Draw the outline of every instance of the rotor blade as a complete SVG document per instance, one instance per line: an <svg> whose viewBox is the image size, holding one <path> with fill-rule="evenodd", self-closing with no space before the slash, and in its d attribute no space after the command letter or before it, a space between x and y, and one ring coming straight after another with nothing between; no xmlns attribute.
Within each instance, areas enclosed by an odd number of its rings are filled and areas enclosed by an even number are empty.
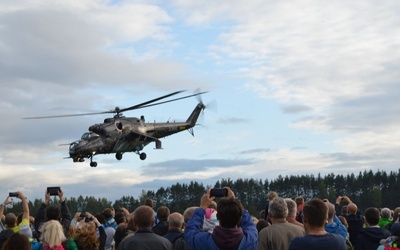
<svg viewBox="0 0 400 250"><path fill-rule="evenodd" d="M179 91L177 91L160 97L153 99L152 100L141 103L127 108L121 109L117 112L122 112L136 109L140 108L148 104L155 102L159 100L164 99L173 95L179 94L180 93L185 91L183 90Z"/></svg>
<svg viewBox="0 0 400 250"><path fill-rule="evenodd" d="M106 111L89 113L75 114L58 115L48 116L28 117L21 118L23 119L44 119L53 118L72 117L80 116L93 115L105 114L114 113L119 113L130 110L134 109L139 108L143 105L145 105L174 95L175 95L185 91L184 90L178 91L177 91L154 99L128 108L117 110L117 109Z"/></svg>
<svg viewBox="0 0 400 250"><path fill-rule="evenodd" d="M111 113L115 113L115 111L113 110L109 111L99 112L90 113L74 114L59 115L49 116L27 117L23 117L22 119L43 119L54 118L71 117L79 116L94 115L104 114Z"/></svg>
<svg viewBox="0 0 400 250"><path fill-rule="evenodd" d="M203 92L202 92L190 95L183 97L170 100L157 103L148 105L142 106L135 108L136 109L145 108L158 105L167 103L183 99L199 95L209 92L207 91Z"/></svg>

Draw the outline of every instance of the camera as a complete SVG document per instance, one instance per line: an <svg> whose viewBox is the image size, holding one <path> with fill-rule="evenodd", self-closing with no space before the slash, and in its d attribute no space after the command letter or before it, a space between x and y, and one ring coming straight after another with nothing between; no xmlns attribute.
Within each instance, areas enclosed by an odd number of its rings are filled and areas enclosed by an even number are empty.
<svg viewBox="0 0 400 250"><path fill-rule="evenodd" d="M58 192L61 191L60 187L47 187L47 194L48 192L51 196L58 195Z"/></svg>
<svg viewBox="0 0 400 250"><path fill-rule="evenodd" d="M9 197L18 197L18 192L9 192Z"/></svg>
<svg viewBox="0 0 400 250"><path fill-rule="evenodd" d="M212 188L210 191L210 197L226 197L228 194L228 190L225 188Z"/></svg>

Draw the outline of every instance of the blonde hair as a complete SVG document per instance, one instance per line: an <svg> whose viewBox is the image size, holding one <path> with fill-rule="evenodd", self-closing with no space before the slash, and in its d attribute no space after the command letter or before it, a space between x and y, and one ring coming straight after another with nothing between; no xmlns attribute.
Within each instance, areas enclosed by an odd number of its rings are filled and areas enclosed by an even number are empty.
<svg viewBox="0 0 400 250"><path fill-rule="evenodd" d="M66 238L64 234L63 229L59 221L54 220L50 220L44 224L42 233L40 238L43 243L51 248L57 247L58 246L62 244L62 242L66 240Z"/></svg>

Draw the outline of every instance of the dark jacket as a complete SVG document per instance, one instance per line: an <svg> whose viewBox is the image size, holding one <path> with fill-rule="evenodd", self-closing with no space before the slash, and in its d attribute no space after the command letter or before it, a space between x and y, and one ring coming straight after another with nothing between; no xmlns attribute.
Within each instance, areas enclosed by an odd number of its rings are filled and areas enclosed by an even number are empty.
<svg viewBox="0 0 400 250"><path fill-rule="evenodd" d="M388 238L390 236L390 232L386 229L377 227L367 227L369 228L365 228L361 229L358 235L357 239L357 243L355 247L355 250L376 250L380 245L380 240Z"/></svg>
<svg viewBox="0 0 400 250"><path fill-rule="evenodd" d="M150 249L165 250L173 250L173 247L169 241L165 238L155 234L150 229L144 228L139 228L139 229L134 235L126 237L118 246L118 250L128 250L132 249L139 250L143 249L144 250Z"/></svg>
<svg viewBox="0 0 400 250"><path fill-rule="evenodd" d="M167 221L165 220L161 221L160 221L157 225L152 228L152 231L156 234L162 236L163 236L168 233L168 228Z"/></svg>
<svg viewBox="0 0 400 250"><path fill-rule="evenodd" d="M34 224L36 232L38 233L38 237L40 237L42 225L47 221L46 214L47 205L43 203L42 204L37 213L35 217L35 221ZM63 228L64 232L66 236L71 222L71 214L67 205L66 201L64 200L61 204L61 220L60 222Z"/></svg>
<svg viewBox="0 0 400 250"><path fill-rule="evenodd" d="M216 226L212 234L206 232L200 231L202 226L205 214L205 210L201 208L197 208L192 216L188 222L185 231L185 240L193 250L200 249L200 250L207 249L211 250L216 249L220 249L215 241L220 241L224 239L221 238L217 239L218 235L224 235L225 241L225 244L231 244L237 237L237 230L241 230L243 232L242 237L237 247L231 249L248 250L257 249L258 236L258 232L253 221L252 221L251 217L247 211L243 211L242 218L240 228L235 229L227 228L223 228L220 226ZM229 234L231 230L233 234Z"/></svg>

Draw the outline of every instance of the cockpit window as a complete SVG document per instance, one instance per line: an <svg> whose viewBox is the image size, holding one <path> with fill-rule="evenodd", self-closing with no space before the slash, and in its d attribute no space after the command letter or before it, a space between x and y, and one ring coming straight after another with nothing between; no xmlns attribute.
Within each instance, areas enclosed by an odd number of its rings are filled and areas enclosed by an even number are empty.
<svg viewBox="0 0 400 250"><path fill-rule="evenodd" d="M91 133L88 132L84 133L81 137L81 139L85 140L89 139L90 135L90 134Z"/></svg>
<svg viewBox="0 0 400 250"><path fill-rule="evenodd" d="M83 134L81 138L83 140L88 140L95 137L98 137L99 135L95 133L91 132L87 132Z"/></svg>

